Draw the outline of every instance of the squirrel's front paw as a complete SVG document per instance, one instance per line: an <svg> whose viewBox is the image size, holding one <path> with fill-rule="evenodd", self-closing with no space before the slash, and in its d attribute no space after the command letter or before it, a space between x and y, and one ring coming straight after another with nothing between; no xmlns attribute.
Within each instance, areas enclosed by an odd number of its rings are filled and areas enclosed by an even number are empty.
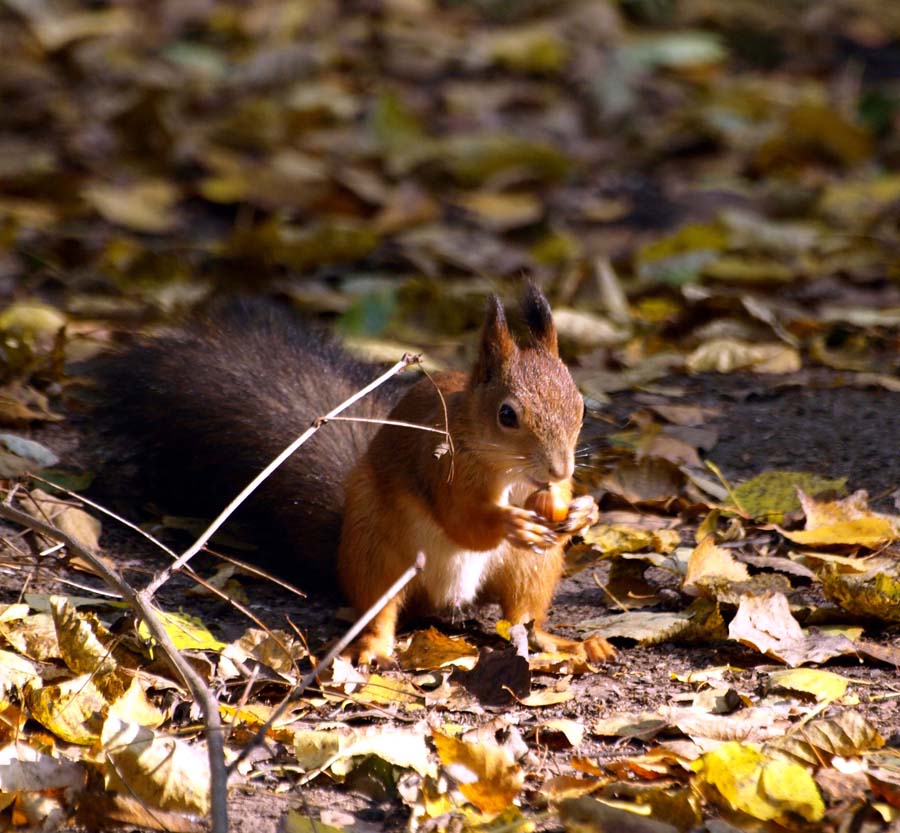
<svg viewBox="0 0 900 833"><path fill-rule="evenodd" d="M504 511L504 519L506 530L506 539L517 546L530 548L538 551L550 548L559 543L559 537L556 532L546 526L541 516L532 511L513 506L505 506Z"/></svg>
<svg viewBox="0 0 900 833"><path fill-rule="evenodd" d="M569 534L576 533L597 523L599 519L599 509L593 497L589 495L584 495L577 498L570 503L566 519L559 524L557 528L559 532Z"/></svg>

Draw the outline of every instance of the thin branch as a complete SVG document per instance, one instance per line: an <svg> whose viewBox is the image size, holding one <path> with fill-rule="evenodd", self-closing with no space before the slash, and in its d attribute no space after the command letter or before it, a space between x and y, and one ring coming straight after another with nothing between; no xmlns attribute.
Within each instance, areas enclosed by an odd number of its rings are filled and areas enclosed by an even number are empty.
<svg viewBox="0 0 900 833"><path fill-rule="evenodd" d="M250 495L284 462L312 436L316 433L324 422L338 415L410 365L420 362L420 356L407 353L386 372L322 417L288 446L239 493L189 548L173 563L158 573L145 589L151 596L169 579L173 572L179 569L201 550L212 536Z"/></svg>
<svg viewBox="0 0 900 833"><path fill-rule="evenodd" d="M364 612L338 642L329 650L320 663L301 680L286 699L280 704L227 768L228 774L232 774L255 747L262 744L269 730L282 715L286 712L290 705L300 698L311 684L364 629L393 598L397 595L425 568L425 553L419 552L416 562L403 573L368 610Z"/></svg>
<svg viewBox="0 0 900 833"><path fill-rule="evenodd" d="M442 406L445 424L445 433L450 455L450 463L447 482L451 483L453 479L455 467L455 449L449 425L449 412L443 392L428 371L422 366L422 371L429 380L437 393Z"/></svg>
<svg viewBox="0 0 900 833"><path fill-rule="evenodd" d="M3 501L0 505L0 516L64 543L69 550L88 562L109 585L115 588L139 615L173 668L189 689L203 711L205 736L207 740L210 771L211 819L213 833L228 833L227 806L227 784L228 772L225 766L222 726L217 702L201 678L181 655L156 615L147 590L136 591L102 558L53 525L33 517Z"/></svg>
<svg viewBox="0 0 900 833"><path fill-rule="evenodd" d="M338 417L324 418L320 419L321 423L338 421L349 422L367 423L410 428L435 433L449 437L449 432L444 429L440 429L409 422L385 419L358 417Z"/></svg>

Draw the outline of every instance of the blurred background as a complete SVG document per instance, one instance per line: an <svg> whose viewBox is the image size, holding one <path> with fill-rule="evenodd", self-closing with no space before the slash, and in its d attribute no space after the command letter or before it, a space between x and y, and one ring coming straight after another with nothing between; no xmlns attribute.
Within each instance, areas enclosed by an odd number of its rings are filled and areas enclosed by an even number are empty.
<svg viewBox="0 0 900 833"><path fill-rule="evenodd" d="M580 381L594 396L674 368L792 370L806 363L883 374L896 370L900 297L900 4L873 0L618 0L380 0L132 1L2 0L0 12L0 298L11 305L0 318L5 377L47 379L99 321L125 327L160 320L225 292L276 294L335 324L351 340L395 356L400 346L424 347L437 363L458 361L457 338L480 322L485 293L531 275L546 289L558 311L565 352L580 365Z"/></svg>

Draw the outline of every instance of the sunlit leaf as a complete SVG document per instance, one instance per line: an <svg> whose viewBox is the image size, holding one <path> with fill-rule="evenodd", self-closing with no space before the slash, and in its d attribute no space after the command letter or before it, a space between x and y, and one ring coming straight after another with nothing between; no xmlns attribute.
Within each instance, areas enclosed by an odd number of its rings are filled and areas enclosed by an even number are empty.
<svg viewBox="0 0 900 833"><path fill-rule="evenodd" d="M401 667L408 670L429 670L453 666L470 669L476 664L479 650L461 637L448 637L435 628L424 630L416 630L408 647L398 655L398 661Z"/></svg>
<svg viewBox="0 0 900 833"><path fill-rule="evenodd" d="M507 749L486 743L476 744L465 741L434 731L432 737L444 768L459 784L459 788L463 795L482 812L488 814L498 814L507 808L519 793L522 787L524 772L513 762Z"/></svg>
<svg viewBox="0 0 900 833"><path fill-rule="evenodd" d="M722 580L730 582L740 582L749 578L747 567L736 559L729 551L716 545L715 540L712 536L706 536L696 546L689 559L682 589L690 595L696 595L709 580Z"/></svg>
<svg viewBox="0 0 900 833"><path fill-rule="evenodd" d="M111 716L103 723L101 743L106 762L105 773L107 788L139 797L145 804L162 809L205 814L209 811L210 789L209 762L205 747L200 744L193 744L181 739L157 734L152 730Z"/></svg>
<svg viewBox="0 0 900 833"><path fill-rule="evenodd" d="M825 814L825 806L815 782L809 772L798 764L770 758L751 747L737 742L729 742L706 754L693 764L696 785L712 798L727 807L761 820L787 821L792 814L811 822L819 821Z"/></svg>
<svg viewBox="0 0 900 833"><path fill-rule="evenodd" d="M775 687L812 694L818 700L834 700L843 696L851 680L838 674L820 669L813 669L804 668L773 671L769 673L769 678Z"/></svg>
<svg viewBox="0 0 900 833"><path fill-rule="evenodd" d="M797 490L813 495L828 491L842 492L846 485L847 477L831 479L808 473L800 472L773 470L764 472L733 488L733 497L742 511L752 518L778 521L784 514L799 511L801 505Z"/></svg>
<svg viewBox="0 0 900 833"><path fill-rule="evenodd" d="M203 622L198 618L185 613L166 612L157 610L156 614L171 640L179 650L212 650L217 651L225 648L225 644L215 638ZM138 633L145 640L151 640L150 632L143 620L138 627Z"/></svg>
<svg viewBox="0 0 900 833"><path fill-rule="evenodd" d="M820 718L809 722L802 727L802 731L792 732L782 737L769 740L765 747L767 754L781 754L808 765L819 766L836 756L848 758L885 747L885 740L870 721L854 710L848 709L841 712L836 717Z"/></svg>
<svg viewBox="0 0 900 833"><path fill-rule="evenodd" d="M96 183L85 188L83 196L105 219L112 223L141 232L152 233L163 233L171 231L176 227L178 220L175 210L180 195L176 187L168 182L160 180L146 180L122 185Z"/></svg>
<svg viewBox="0 0 900 833"><path fill-rule="evenodd" d="M900 622L900 579L895 575L877 570L862 576L857 576L841 573L832 566L822 571L820 575L823 591L828 599L838 604L844 609L856 614L891 622Z"/></svg>
<svg viewBox="0 0 900 833"><path fill-rule="evenodd" d="M782 343L754 344L734 339L712 339L696 349L686 358L686 367L690 373L714 372L721 373L730 373L740 370L748 370L759 373L785 374L797 371L801 366L800 355L796 348Z"/></svg>

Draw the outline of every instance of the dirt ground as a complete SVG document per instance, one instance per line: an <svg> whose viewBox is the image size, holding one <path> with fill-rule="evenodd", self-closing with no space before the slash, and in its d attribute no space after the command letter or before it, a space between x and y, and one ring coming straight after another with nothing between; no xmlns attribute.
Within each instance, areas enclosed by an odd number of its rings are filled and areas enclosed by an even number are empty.
<svg viewBox="0 0 900 833"><path fill-rule="evenodd" d="M656 388L680 395L670 401L714 406L722 413L708 425L720 434L709 456L734 483L766 469L787 468L849 478L849 489L865 488L881 507L891 506L900 480L900 466L892 440L900 435L900 395L881 388L848 386L835 374L796 377L708 376L668 380ZM533 710L510 705L479 704L474 697L464 712L442 714L442 719L469 726L483 725L499 714L525 738L532 736L536 723L557 717L575 719L586 725L601 717L689 702L693 688L673 677L712 666L734 665L734 686L743 692L761 691L765 685L765 673L776 666L758 653L732 642L697 645L662 644L642 647L619 641L619 655L596 673L573 678L576 697L562 706ZM291 758L276 746L259 754L253 779L233 785L230 804L231 829L237 833L267 833L282 829L284 813L292 808L315 817L338 808L361 830L403 829L409 813L397 799L382 795L364 775L340 786L322 778L302 788L292 786L296 776L284 768ZM268 585L247 581L250 609L271 627L285 627L288 618L307 636L313 649L338 635L345 624L334 615L334 599L301 600ZM864 682L859 709L893 745L900 745L900 699L895 668L847 660L830 664L846 676ZM588 735L576 749L544 747L542 760L533 761L525 801L541 804L534 790L544 775L570 772L573 754L603 762L639 753L647 745L638 739L609 741ZM550 627L565 634L569 625L597 616L608 608L605 596L596 584L606 573L602 567L583 571L560 583L551 615ZM174 608L189 606L227 640L240 634L248 623L225 604L201 598L185 603L186 582L178 581L166 589L163 603ZM104 545L137 572L158 558L138 541L108 526ZM647 394L625 393L615 395L608 409L610 419L586 432L599 437L621 428ZM447 632L461 632L482 646L501 648L501 640L492 634L493 611L487 610L476 620L440 625ZM30 576L29 590L80 592L59 582L65 573L51 558ZM12 601L19 594L25 572L20 565L4 566L4 601ZM348 720L360 725L371 721L368 713L349 715L338 708L317 714L311 721ZM41 439L53 448L72 444L71 428L55 427L41 433ZM866 634L875 641L896 643L899 629L874 626ZM687 525L682 538L692 540Z"/></svg>

